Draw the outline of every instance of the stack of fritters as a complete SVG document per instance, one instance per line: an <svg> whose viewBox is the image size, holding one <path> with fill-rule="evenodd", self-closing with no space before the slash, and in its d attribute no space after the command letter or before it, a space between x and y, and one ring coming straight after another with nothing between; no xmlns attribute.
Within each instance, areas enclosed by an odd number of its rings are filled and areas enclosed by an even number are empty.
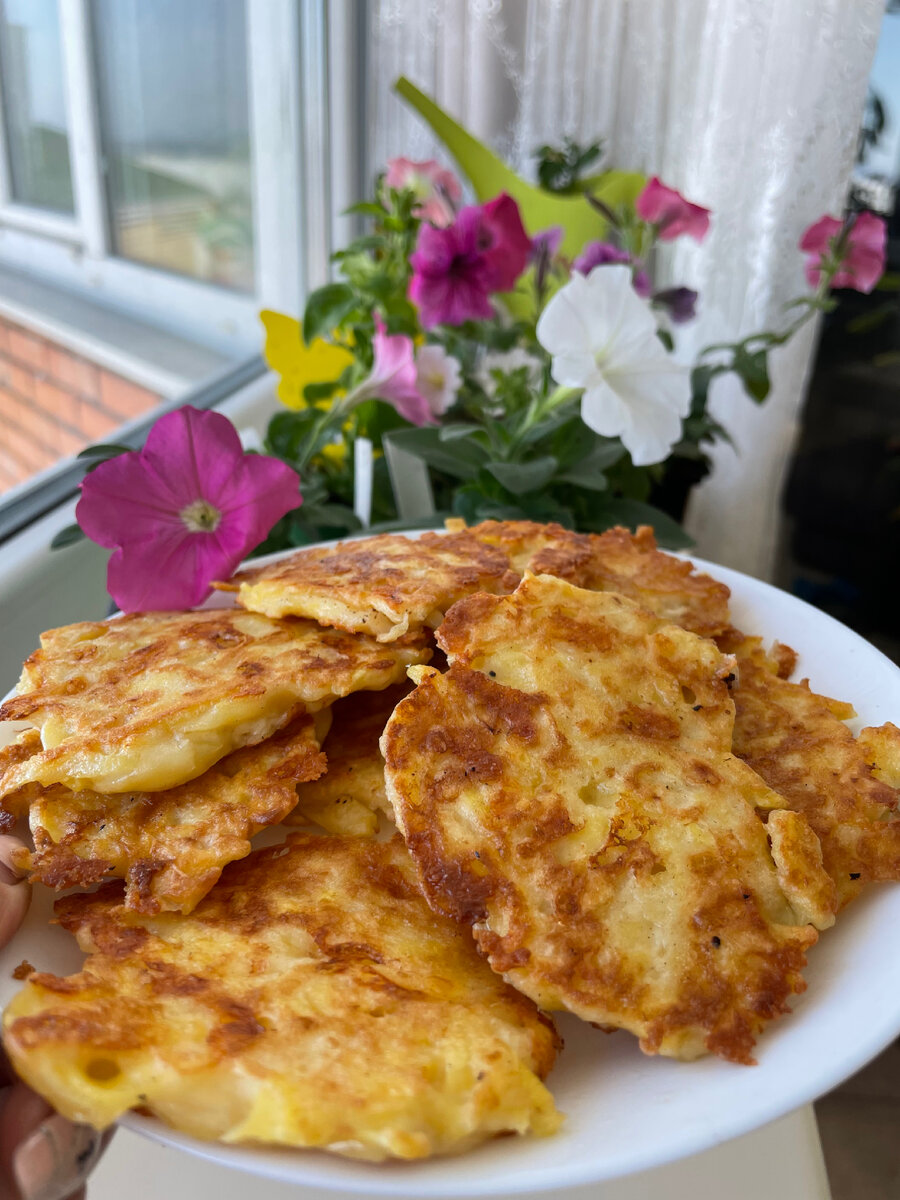
<svg viewBox="0 0 900 1200"><path fill-rule="evenodd" d="M66 1114L103 1126L137 1104L198 1137L310 1146L377 1159L458 1151L499 1132L550 1133L559 1121L543 1083L556 1051L552 1025L537 1009L566 1009L601 1027L632 1031L645 1051L689 1059L708 1052L749 1064L756 1036L804 987L805 953L865 882L900 878L900 822L894 819L900 775L900 732L891 725L853 737L843 722L853 710L788 680L795 658L731 628L726 587L658 548L649 529L591 535L525 521L491 522L412 540L395 534L305 551L221 585L237 593L237 610L136 616L47 634L1 714L34 726L0 757L0 794L7 825L27 812L33 835L32 876L59 889L120 875L125 882L58 902L59 918L90 955L80 976L34 975L6 1014L6 1044L21 1074ZM316 825L330 836L293 835L281 846L248 854L253 833L274 823Z"/></svg>
<svg viewBox="0 0 900 1200"><path fill-rule="evenodd" d="M0 719L24 720L34 727L0 754L0 819L7 827L27 811L36 849L31 864L35 877L56 888L91 883L108 874L127 878L127 904L138 911L189 910L211 888L225 864L250 852L249 838L263 827L280 822L297 802L296 783L316 778L326 767L319 746L328 726L327 705L356 689L381 689L405 677L406 667L431 657L425 640L412 635L384 647L367 636L326 629L308 620L277 620L238 609L189 613L149 613L72 626L43 635L42 646L26 663L16 696L0 707Z"/></svg>

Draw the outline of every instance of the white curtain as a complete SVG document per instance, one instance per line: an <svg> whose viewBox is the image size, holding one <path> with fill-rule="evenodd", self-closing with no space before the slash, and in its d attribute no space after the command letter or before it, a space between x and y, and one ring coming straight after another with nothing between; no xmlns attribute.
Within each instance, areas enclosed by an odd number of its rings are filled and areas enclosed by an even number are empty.
<svg viewBox="0 0 900 1200"><path fill-rule="evenodd" d="M605 164L654 173L715 213L712 231L702 246L681 242L659 263L658 278L695 287L701 294L700 319L680 338L679 353L689 362L702 345L784 325L784 304L804 290L801 256L795 247L802 230L823 212L840 213L850 177L868 75L883 12L881 0L521 0L370 0L370 170L397 154L424 158L440 152L427 127L389 91L392 80L404 73L526 174L531 170L530 152L544 141L558 143L564 135L605 140ZM738 450L716 446L713 474L693 495L687 521L700 555L764 578L770 576L777 544L779 499L815 335L811 327L772 359L774 389L765 405L757 409L730 377L715 384L712 408L734 437Z"/></svg>

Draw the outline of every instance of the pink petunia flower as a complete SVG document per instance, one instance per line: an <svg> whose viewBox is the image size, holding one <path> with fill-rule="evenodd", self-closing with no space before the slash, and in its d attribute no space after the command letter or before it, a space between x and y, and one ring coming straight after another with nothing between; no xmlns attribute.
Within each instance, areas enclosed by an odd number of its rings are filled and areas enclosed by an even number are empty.
<svg viewBox="0 0 900 1200"><path fill-rule="evenodd" d="M635 200L635 210L642 220L657 226L660 240L673 240L683 235L691 236L698 242L702 242L708 232L710 211L688 201L675 190L664 185L657 177L652 177Z"/></svg>
<svg viewBox="0 0 900 1200"><path fill-rule="evenodd" d="M380 399L392 405L405 419L418 426L434 422L434 416L428 401L421 393L417 385L417 369L413 342L407 335L388 335L380 317L376 315L375 321L376 329L373 339L374 360L371 374L347 398L348 404L355 404L367 399Z"/></svg>
<svg viewBox="0 0 900 1200"><path fill-rule="evenodd" d="M221 414L187 406L161 416L151 429L141 452L130 452L104 462L83 480L75 519L89 538L114 551L108 566L107 585L110 595L124 612L192 608L208 597L212 580L227 578L281 517L301 503L298 475L284 463L271 457L245 454L234 426Z"/></svg>
<svg viewBox="0 0 900 1200"><path fill-rule="evenodd" d="M388 160L385 181L387 187L397 190L410 190L414 192L418 202L415 208L416 215L438 227L445 227L453 222L462 194L460 182L451 170L443 167L435 160L416 162L403 157Z"/></svg>
<svg viewBox="0 0 900 1200"><path fill-rule="evenodd" d="M875 214L864 212L858 216L848 232L839 266L829 282L832 288L850 288L865 293L872 291L884 272L886 260L886 222ZM844 227L839 219L825 215L807 229L800 240L799 248L809 254L805 269L807 281L814 287L819 286L824 260L829 259L837 248L837 241Z"/></svg>
<svg viewBox="0 0 900 1200"><path fill-rule="evenodd" d="M410 257L413 273L407 296L418 308L423 327L427 329L439 324L458 325L470 319L490 319L494 312L490 299L491 293L509 290L527 266L531 243L522 225L517 206L509 196L503 194L486 205L463 207L453 225L443 230L426 224L420 228L415 252Z"/></svg>

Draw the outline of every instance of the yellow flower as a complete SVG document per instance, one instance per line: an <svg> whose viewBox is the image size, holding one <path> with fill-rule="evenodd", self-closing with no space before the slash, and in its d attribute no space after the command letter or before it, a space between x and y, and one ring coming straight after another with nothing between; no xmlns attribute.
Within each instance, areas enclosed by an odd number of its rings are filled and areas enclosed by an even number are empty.
<svg viewBox="0 0 900 1200"><path fill-rule="evenodd" d="M299 321L286 315L269 310L259 313L266 332L264 356L269 366L280 375L278 395L282 403L293 409L305 409L304 388L309 384L335 381L347 366L354 361L352 353L347 349L317 337L309 347L304 343Z"/></svg>
<svg viewBox="0 0 900 1200"><path fill-rule="evenodd" d="M345 462L348 449L346 441L327 443L319 452L320 456L330 463L334 466L339 467Z"/></svg>

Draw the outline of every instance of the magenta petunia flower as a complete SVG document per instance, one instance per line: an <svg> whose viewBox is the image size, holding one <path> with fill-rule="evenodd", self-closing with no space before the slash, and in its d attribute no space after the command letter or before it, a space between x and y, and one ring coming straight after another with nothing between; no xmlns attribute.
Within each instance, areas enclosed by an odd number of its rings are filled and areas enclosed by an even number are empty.
<svg viewBox="0 0 900 1200"><path fill-rule="evenodd" d="M587 276L596 266L612 264L626 264L631 263L631 256L629 252L612 244L601 241L594 241L585 245L577 258L573 262L574 269Z"/></svg>
<svg viewBox="0 0 900 1200"><path fill-rule="evenodd" d="M227 578L281 517L301 503L298 475L284 463L271 457L245 454L234 426L223 415L186 406L161 416L151 429L141 452L129 452L104 462L83 480L75 519L90 539L114 551L108 565L107 588L112 597L124 612L192 608L208 597L212 580Z"/></svg>
<svg viewBox="0 0 900 1200"><path fill-rule="evenodd" d="M493 315L491 293L510 290L527 265L532 243L522 225L517 205L508 195L502 194L486 205L463 207L453 225L443 230L426 224L420 228L415 252L410 257L413 273L407 296L418 307L422 324L427 329L439 324L459 325L470 319L490 319Z"/></svg>
<svg viewBox="0 0 900 1200"><path fill-rule="evenodd" d="M564 234L563 226L552 226L540 231L531 239L530 262L535 264L552 259L558 254Z"/></svg>
<svg viewBox="0 0 900 1200"><path fill-rule="evenodd" d="M482 206L482 243L487 261L492 274L491 290L503 292L511 289L528 265L531 253L531 241L523 226L518 206L513 198L504 192Z"/></svg>
<svg viewBox="0 0 900 1200"><path fill-rule="evenodd" d="M461 185L454 173L434 160L418 162L401 157L388 160L385 181L388 188L414 191L418 202L414 211L423 219L439 227L445 227L452 223L462 195Z"/></svg>
<svg viewBox="0 0 900 1200"><path fill-rule="evenodd" d="M673 323L680 324L692 321L696 316L696 306L698 298L698 292L683 286L669 288L655 292L652 296L652 302L654 306L665 310Z"/></svg>
<svg viewBox="0 0 900 1200"><path fill-rule="evenodd" d="M573 268L586 277L596 267L606 265L629 264L634 267L632 281L635 292L642 298L648 298L653 290L649 276L639 261L633 259L629 252L611 243L596 241L584 246L580 255L573 261Z"/></svg>
<svg viewBox="0 0 900 1200"><path fill-rule="evenodd" d="M646 271L638 263L634 263L635 268L633 272L632 283L635 291L641 298L646 299L650 297L652 292L652 284L649 276Z"/></svg>
<svg viewBox="0 0 900 1200"><path fill-rule="evenodd" d="M886 259L886 222L875 214L864 212L858 216L848 232L840 265L829 285L835 288L851 288L867 294L872 291L884 272ZM836 247L836 242L843 229L843 223L838 219L825 215L807 229L800 240L799 247L810 255L805 268L806 277L811 286L819 287L823 259L830 258Z"/></svg>
<svg viewBox="0 0 900 1200"><path fill-rule="evenodd" d="M417 385L418 369L416 364L414 344L407 335L388 335L380 317L376 315L375 322L376 328L373 340L374 359L371 374L348 396L348 402L355 404L367 399L376 398L391 404L405 419L418 426L434 422L435 418L428 401L420 392Z"/></svg>
<svg viewBox="0 0 900 1200"><path fill-rule="evenodd" d="M635 200L635 210L641 219L657 226L660 240L673 240L683 235L691 236L698 242L702 242L708 232L710 211L688 201L675 190L664 185L657 177L652 177Z"/></svg>
<svg viewBox="0 0 900 1200"><path fill-rule="evenodd" d="M420 228L415 252L409 258L414 271L408 290L408 297L419 309L422 326L427 329L439 324L459 325L469 319L489 319L493 314L490 296L493 275L482 249L482 210L476 206L462 209L453 225L443 230L426 224Z"/></svg>

